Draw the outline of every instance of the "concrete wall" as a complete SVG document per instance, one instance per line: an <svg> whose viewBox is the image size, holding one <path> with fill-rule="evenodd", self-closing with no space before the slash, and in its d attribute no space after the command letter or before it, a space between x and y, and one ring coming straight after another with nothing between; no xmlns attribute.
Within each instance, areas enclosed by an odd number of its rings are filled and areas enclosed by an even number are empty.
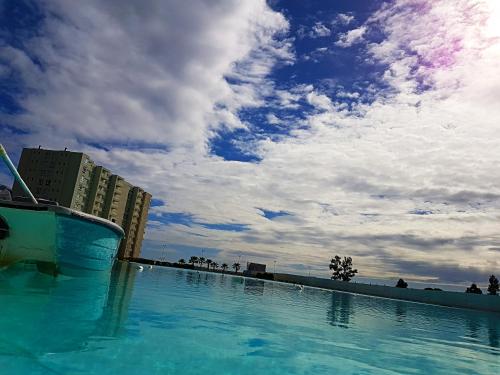
<svg viewBox="0 0 500 375"><path fill-rule="evenodd" d="M393 287L350 282L345 282L327 279L287 274L275 274L274 281L278 281L301 284L309 286L373 296L439 305L443 306L465 308L496 312L500 312L500 296L480 295L456 292L442 291L435 291L406 288L399 288Z"/></svg>

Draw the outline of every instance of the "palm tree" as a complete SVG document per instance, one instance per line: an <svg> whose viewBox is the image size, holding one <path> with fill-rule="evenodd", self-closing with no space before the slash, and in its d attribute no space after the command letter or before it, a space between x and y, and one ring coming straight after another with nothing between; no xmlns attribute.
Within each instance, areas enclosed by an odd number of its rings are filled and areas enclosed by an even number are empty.
<svg viewBox="0 0 500 375"><path fill-rule="evenodd" d="M211 265L213 270L216 270L219 266L217 262L212 262L212 263Z"/></svg>
<svg viewBox="0 0 500 375"><path fill-rule="evenodd" d="M210 263L211 265L212 261L211 259L207 259L206 261L207 267L208 270L210 267Z"/></svg>
<svg viewBox="0 0 500 375"><path fill-rule="evenodd" d="M200 267L204 266L202 265L205 264L206 261L204 257L199 257L198 259L198 263Z"/></svg>
<svg viewBox="0 0 500 375"><path fill-rule="evenodd" d="M182 258L178 260L178 263L184 265L186 263L184 259Z"/></svg>
<svg viewBox="0 0 500 375"><path fill-rule="evenodd" d="M227 269L228 267L228 265L226 263L223 263L221 267L224 273Z"/></svg>
<svg viewBox="0 0 500 375"><path fill-rule="evenodd" d="M197 264L199 260L197 256L191 256L189 260L189 263L193 265L193 267L196 262Z"/></svg>
<svg viewBox="0 0 500 375"><path fill-rule="evenodd" d="M237 274L238 272L239 271L241 267L240 263L237 263L237 262L233 264L232 267L235 271Z"/></svg>

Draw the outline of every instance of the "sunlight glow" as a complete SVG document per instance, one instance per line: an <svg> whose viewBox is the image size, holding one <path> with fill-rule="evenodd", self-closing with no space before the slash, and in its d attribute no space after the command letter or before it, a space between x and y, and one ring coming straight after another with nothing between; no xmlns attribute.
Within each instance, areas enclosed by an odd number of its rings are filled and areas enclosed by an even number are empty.
<svg viewBox="0 0 500 375"><path fill-rule="evenodd" d="M490 15L486 24L486 36L491 37L500 37L500 1L494 0L488 1Z"/></svg>

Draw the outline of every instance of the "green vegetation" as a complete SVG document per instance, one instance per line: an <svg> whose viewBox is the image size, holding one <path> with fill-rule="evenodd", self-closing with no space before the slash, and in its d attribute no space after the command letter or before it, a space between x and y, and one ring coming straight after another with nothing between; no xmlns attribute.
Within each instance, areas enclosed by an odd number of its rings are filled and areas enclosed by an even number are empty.
<svg viewBox="0 0 500 375"><path fill-rule="evenodd" d="M406 288L408 287L408 283L404 281L404 280L400 278L397 283L396 286L398 288Z"/></svg>
<svg viewBox="0 0 500 375"><path fill-rule="evenodd" d="M240 270L241 266L240 263L237 262L233 264L232 267L235 271L236 273Z"/></svg>
<svg viewBox="0 0 500 375"><path fill-rule="evenodd" d="M223 272L227 271L229 267L227 263L222 263L221 265L215 261L211 259L207 259L204 257L191 256L188 263L194 267L196 265L201 268L205 265L207 270L217 271L220 270ZM234 263L232 267L237 274L241 267L240 263ZM180 259L177 263L182 265L186 263L184 259Z"/></svg>
<svg viewBox="0 0 500 375"><path fill-rule="evenodd" d="M472 283L470 287L466 289L466 293L477 294L482 294L482 290L480 288L479 289L475 283Z"/></svg>
<svg viewBox="0 0 500 375"><path fill-rule="evenodd" d="M497 295L499 291L499 280L494 276L496 275L491 275L489 279L488 294L491 295Z"/></svg>
<svg viewBox="0 0 500 375"><path fill-rule="evenodd" d="M337 255L333 259L332 257L329 267L333 272L331 279L336 280L340 280L349 282L355 275L359 271L356 269L352 269L352 257L344 257L344 259Z"/></svg>

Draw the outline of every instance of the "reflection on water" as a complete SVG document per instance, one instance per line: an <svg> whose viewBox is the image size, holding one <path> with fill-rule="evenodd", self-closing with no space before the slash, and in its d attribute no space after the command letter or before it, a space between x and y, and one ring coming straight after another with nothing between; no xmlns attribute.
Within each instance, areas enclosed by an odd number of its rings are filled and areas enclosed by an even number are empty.
<svg viewBox="0 0 500 375"><path fill-rule="evenodd" d="M495 355L500 355L500 339L499 335L500 327L500 318L498 314L464 309L438 307L431 305L356 295L332 292L331 303L327 311L327 322L333 326L344 328L356 325L353 321L358 313L378 317L382 316L391 319L402 327L419 328L426 330L446 331L451 328L455 330L461 328L463 332L463 340L474 343L481 343L490 347Z"/></svg>
<svg viewBox="0 0 500 375"><path fill-rule="evenodd" d="M404 302L400 301L395 301L395 310L396 320L399 322L403 322L407 315L407 310L408 304Z"/></svg>
<svg viewBox="0 0 500 375"><path fill-rule="evenodd" d="M46 353L66 352L85 349L91 336L118 337L122 332L133 288L135 274L127 264L117 262L111 273L96 272L73 278L62 277L54 278L41 273L15 269L2 272L0 286L0 303L2 310L2 318L0 318L0 355L27 353L34 355Z"/></svg>
<svg viewBox="0 0 500 375"><path fill-rule="evenodd" d="M495 319L492 316L488 321L488 332L489 344L491 347L498 348L500 347L499 338L498 325L497 323L499 318ZM495 353L499 355L500 355L500 353L496 352Z"/></svg>
<svg viewBox="0 0 500 375"><path fill-rule="evenodd" d="M327 320L331 325L343 328L348 328L351 317L354 313L352 305L352 301L353 295L346 293L332 293L331 301L331 305L327 312Z"/></svg>
<svg viewBox="0 0 500 375"><path fill-rule="evenodd" d="M493 348L500 348L499 341L499 330L498 326L499 318L498 316L488 315L487 317L477 316L478 317L471 315L467 315L465 320L468 332L467 333L467 337L475 341L482 341L486 335L487 336L489 345ZM496 351L495 350L495 354L500 355L500 352Z"/></svg>
<svg viewBox="0 0 500 375"><path fill-rule="evenodd" d="M256 295L262 295L264 294L265 282L261 280L254 279L248 278L244 278L244 292L245 294Z"/></svg>

